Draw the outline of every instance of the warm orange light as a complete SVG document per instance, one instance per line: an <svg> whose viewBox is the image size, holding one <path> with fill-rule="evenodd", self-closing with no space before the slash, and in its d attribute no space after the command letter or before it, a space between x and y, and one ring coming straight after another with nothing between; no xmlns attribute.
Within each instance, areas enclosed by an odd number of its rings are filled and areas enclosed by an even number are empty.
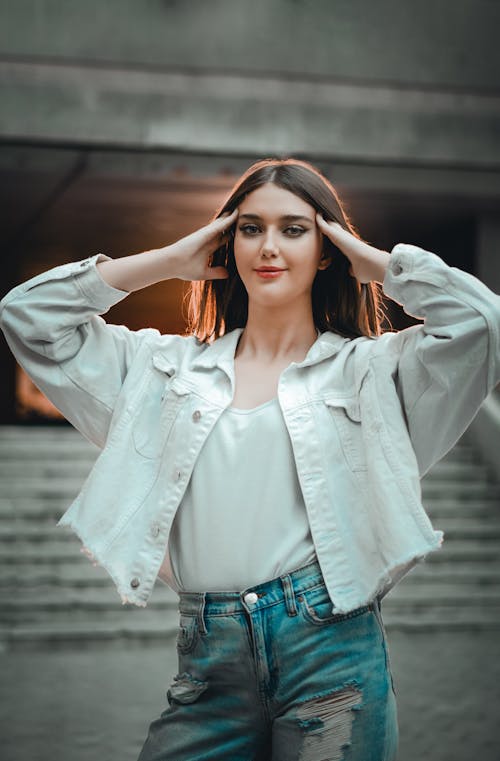
<svg viewBox="0 0 500 761"><path fill-rule="evenodd" d="M50 419L64 419L61 413L37 387L21 367L17 364L16 371L16 409L18 416L22 419L27 419L34 416L32 414Z"/></svg>

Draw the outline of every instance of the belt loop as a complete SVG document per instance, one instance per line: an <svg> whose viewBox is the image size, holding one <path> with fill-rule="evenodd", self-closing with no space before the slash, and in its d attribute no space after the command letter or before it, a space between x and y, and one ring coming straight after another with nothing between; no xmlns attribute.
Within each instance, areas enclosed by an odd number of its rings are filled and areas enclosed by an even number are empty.
<svg viewBox="0 0 500 761"><path fill-rule="evenodd" d="M286 574L282 576L280 576L283 588L287 611L289 616L294 616L298 614L292 581L290 574Z"/></svg>
<svg viewBox="0 0 500 761"><path fill-rule="evenodd" d="M197 616L199 627L199 629L202 634L206 634L207 630L205 624L205 620L204 616L206 600L206 592L200 593L198 610L197 612Z"/></svg>

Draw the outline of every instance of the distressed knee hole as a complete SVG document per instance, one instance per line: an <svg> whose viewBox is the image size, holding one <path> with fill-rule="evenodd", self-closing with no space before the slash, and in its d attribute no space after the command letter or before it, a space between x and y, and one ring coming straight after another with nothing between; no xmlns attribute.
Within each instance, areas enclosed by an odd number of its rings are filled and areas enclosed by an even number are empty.
<svg viewBox="0 0 500 761"><path fill-rule="evenodd" d="M297 720L302 732L302 745L298 761L316 761L320 759L327 761L342 761L342 748L350 744L353 718L352 710L359 710L362 700L362 692L356 688L349 686L328 694L303 703L297 710Z"/></svg>
<svg viewBox="0 0 500 761"><path fill-rule="evenodd" d="M174 701L181 704L187 704L195 702L198 698L208 687L208 683L206 682L194 679L190 674L185 672L174 677L174 681L167 692L167 698L170 704Z"/></svg>

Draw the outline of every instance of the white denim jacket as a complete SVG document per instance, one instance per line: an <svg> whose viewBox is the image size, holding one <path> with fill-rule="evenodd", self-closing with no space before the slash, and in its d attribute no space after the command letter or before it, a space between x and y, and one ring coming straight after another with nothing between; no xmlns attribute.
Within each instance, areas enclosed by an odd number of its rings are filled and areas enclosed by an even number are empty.
<svg viewBox="0 0 500 761"><path fill-rule="evenodd" d="M277 395L288 429L319 563L336 613L345 613L387 593L426 554L442 545L443 531L434 530L421 502L420 478L453 446L475 416L479 406L500 379L500 298L473 276L448 265L435 254L414 245L399 243L393 248L383 284L384 293L424 322L398 332L350 340L328 331L319 336L302 362L293 362L281 373ZM108 324L100 315L129 294L104 282L95 265L111 258L99 253L84 260L57 266L13 288L0 303L0 323L13 354L32 380L83 435L102 449L81 490L57 524L71 527L81 539L87 555L103 566L113 579L123 602L145 607L163 563L168 567L168 534L202 445L234 394L234 355L240 328L207 345L190 336L164 335L152 327L133 332L123 325Z"/></svg>

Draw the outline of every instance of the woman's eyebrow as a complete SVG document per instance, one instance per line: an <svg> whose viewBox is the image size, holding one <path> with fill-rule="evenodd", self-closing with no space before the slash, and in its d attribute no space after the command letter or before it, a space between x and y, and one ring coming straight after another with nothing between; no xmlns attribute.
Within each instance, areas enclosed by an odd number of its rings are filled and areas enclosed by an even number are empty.
<svg viewBox="0 0 500 761"><path fill-rule="evenodd" d="M297 215L290 214L279 217L280 221L296 221L303 220L314 224L314 220L302 215ZM261 216L257 214L244 213L239 215L239 219L243 218L257 220L262 220Z"/></svg>

